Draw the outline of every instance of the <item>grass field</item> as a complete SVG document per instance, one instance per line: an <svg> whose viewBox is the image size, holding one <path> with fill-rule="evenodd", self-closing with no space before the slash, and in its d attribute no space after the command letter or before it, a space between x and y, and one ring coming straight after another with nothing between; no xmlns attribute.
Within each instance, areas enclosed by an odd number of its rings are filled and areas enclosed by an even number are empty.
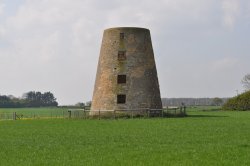
<svg viewBox="0 0 250 166"><path fill-rule="evenodd" d="M61 108L53 107L49 108L51 107L45 108L47 107L43 108L42 107L40 108L0 108L0 113L3 112L10 112L25 113L43 113L50 114L52 112L60 112L64 110L67 110L67 108Z"/></svg>
<svg viewBox="0 0 250 166"><path fill-rule="evenodd" d="M25 119L26 118L30 118L45 117L51 117L53 118L58 117L62 117L67 114L67 108L59 108L53 107L51 108L0 108L0 120L3 119L13 119L12 114L13 116L13 112L16 112L18 116L19 115L23 115Z"/></svg>
<svg viewBox="0 0 250 166"><path fill-rule="evenodd" d="M212 111L196 111L197 109L188 110L189 117L183 118L162 118L140 119L99 120L42 119L30 120L4 121L0 121L0 165L54 165L156 165L250 165L250 112L234 112Z"/></svg>
<svg viewBox="0 0 250 166"><path fill-rule="evenodd" d="M69 115L71 118L86 119L91 119L95 118L98 119L99 117L98 111L95 112L97 116L93 116L89 115L89 108L87 108L84 112L83 109L75 108L70 108L54 107L48 108L44 107L42 108L0 108L0 121L3 120L13 120L13 113L15 112L17 116L16 119L47 119L52 118L50 119L59 118L69 118ZM123 117L128 117L132 118L137 115L135 114L138 113L142 114L139 116L149 116L148 112L146 112L147 110L139 110L144 112L137 112L135 111L137 110L132 110L135 112L128 111L129 112L125 113L126 111L122 112L116 111L116 113L114 117L114 112L105 112L101 113L102 111L100 113L100 118L112 118L116 117L117 118ZM165 110L166 115L164 116L181 116L185 114L180 114L180 109L176 110L176 111L172 109L173 110ZM163 114L161 113L156 115L158 116L162 116ZM67 112L71 109L71 113ZM201 108L206 109L206 106ZM210 106L209 109L211 109Z"/></svg>

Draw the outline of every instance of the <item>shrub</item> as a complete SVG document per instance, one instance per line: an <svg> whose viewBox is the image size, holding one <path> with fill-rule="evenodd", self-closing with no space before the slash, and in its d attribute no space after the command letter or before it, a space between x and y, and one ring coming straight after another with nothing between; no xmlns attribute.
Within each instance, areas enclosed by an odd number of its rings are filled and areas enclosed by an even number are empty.
<svg viewBox="0 0 250 166"><path fill-rule="evenodd" d="M243 111L250 110L250 91L246 91L248 92L245 92L237 96L230 99L223 105L223 109L226 110L236 110Z"/></svg>

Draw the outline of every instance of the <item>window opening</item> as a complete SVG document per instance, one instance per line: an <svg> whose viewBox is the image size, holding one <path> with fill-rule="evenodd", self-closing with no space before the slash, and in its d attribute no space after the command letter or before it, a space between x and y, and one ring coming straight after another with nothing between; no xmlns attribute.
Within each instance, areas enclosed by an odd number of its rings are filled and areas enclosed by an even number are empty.
<svg viewBox="0 0 250 166"><path fill-rule="evenodd" d="M125 104L126 102L126 95L122 94L118 94L120 95L117 95L117 104Z"/></svg>
<svg viewBox="0 0 250 166"><path fill-rule="evenodd" d="M124 38L124 33L120 33L120 39L123 40Z"/></svg>
<svg viewBox="0 0 250 166"><path fill-rule="evenodd" d="M119 61L126 60L126 52L124 51L118 51L118 59Z"/></svg>
<svg viewBox="0 0 250 166"><path fill-rule="evenodd" d="M126 75L118 75L117 79L117 83L120 84L126 83Z"/></svg>

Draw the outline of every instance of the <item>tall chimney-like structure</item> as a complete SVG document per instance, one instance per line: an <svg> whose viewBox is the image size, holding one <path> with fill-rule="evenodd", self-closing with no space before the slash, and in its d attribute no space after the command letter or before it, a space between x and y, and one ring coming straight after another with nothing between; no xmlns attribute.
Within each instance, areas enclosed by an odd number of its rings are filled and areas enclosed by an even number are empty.
<svg viewBox="0 0 250 166"><path fill-rule="evenodd" d="M111 28L104 31L98 65L94 90L92 101L91 111L130 110L142 109L146 108L151 109L162 109L162 105L157 74L156 66L154 56L151 39L150 32L148 29L131 27L119 27L115 28Z"/></svg>

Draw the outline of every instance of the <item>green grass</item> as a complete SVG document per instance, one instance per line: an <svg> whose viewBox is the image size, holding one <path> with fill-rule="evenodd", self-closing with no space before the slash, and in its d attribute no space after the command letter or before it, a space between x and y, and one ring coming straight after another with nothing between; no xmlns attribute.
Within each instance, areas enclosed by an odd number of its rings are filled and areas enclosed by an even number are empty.
<svg viewBox="0 0 250 166"><path fill-rule="evenodd" d="M191 107L187 107L188 111L221 111L222 110L221 106L193 106Z"/></svg>
<svg viewBox="0 0 250 166"><path fill-rule="evenodd" d="M52 108L48 107L49 108L45 107L46 108L42 107L40 108L0 108L0 113L6 113L10 112L12 113L14 112L26 114L32 113L43 114L48 114L48 115L52 112L59 112L63 111L68 110L67 108L63 108L51 107Z"/></svg>
<svg viewBox="0 0 250 166"><path fill-rule="evenodd" d="M51 117L55 118L56 117L62 117L67 114L67 108L59 108L54 107L50 108L0 108L0 120L3 119L12 119L13 112L16 112L17 115L23 115L23 118L28 118L49 117L47 118Z"/></svg>
<svg viewBox="0 0 250 166"><path fill-rule="evenodd" d="M220 165L250 165L250 112L200 111L192 110L187 113L191 116L184 118L164 118L113 120L80 120L56 119L4 121L0 121L0 165L52 165L136 165Z"/></svg>

